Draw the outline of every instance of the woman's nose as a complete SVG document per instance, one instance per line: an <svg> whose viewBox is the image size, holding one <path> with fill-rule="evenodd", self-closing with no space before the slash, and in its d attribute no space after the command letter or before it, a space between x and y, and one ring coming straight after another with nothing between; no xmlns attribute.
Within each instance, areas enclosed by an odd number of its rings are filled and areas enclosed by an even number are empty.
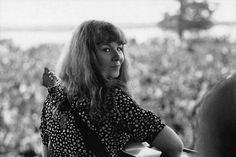
<svg viewBox="0 0 236 157"><path fill-rule="evenodd" d="M114 61L118 61L122 59L122 54L123 56L122 52L121 52L118 50L114 49L113 55L114 53L113 59Z"/></svg>

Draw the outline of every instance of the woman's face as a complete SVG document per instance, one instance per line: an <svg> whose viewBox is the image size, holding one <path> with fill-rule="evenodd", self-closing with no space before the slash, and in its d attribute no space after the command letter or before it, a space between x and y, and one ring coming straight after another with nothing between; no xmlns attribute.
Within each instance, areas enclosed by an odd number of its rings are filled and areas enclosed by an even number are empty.
<svg viewBox="0 0 236 157"><path fill-rule="evenodd" d="M124 46L123 44L119 44L116 42L110 42L112 43L102 44L98 45L96 49L97 50L96 53L99 65L99 67L98 67L103 76L104 76L109 79L110 78L115 78L119 77L120 73L120 69L122 64L124 61Z"/></svg>

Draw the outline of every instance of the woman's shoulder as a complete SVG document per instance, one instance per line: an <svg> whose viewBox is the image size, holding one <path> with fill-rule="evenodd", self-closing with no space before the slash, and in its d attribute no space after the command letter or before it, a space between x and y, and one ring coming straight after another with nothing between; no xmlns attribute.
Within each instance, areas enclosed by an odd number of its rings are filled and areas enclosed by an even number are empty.
<svg viewBox="0 0 236 157"><path fill-rule="evenodd" d="M115 96L120 95L125 95L129 96L130 95L127 89L120 87L116 87L118 86L110 88L110 92L114 94Z"/></svg>
<svg viewBox="0 0 236 157"><path fill-rule="evenodd" d="M115 104L119 106L123 106L123 107L127 105L129 106L131 104L136 104L136 102L135 101L127 90L119 87L115 87L117 88L113 88L112 91L112 95L116 103Z"/></svg>

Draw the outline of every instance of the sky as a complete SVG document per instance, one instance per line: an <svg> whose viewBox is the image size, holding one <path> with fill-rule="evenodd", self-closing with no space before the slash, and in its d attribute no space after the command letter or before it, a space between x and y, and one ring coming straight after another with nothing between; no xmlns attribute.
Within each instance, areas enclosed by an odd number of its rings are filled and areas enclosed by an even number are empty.
<svg viewBox="0 0 236 157"><path fill-rule="evenodd" d="M154 24L161 20L165 12L169 12L171 14L175 13L179 6L176 0L0 0L0 27L23 27L46 26L77 25L85 20L92 19L104 20L112 22L116 24ZM218 3L218 8L214 15L214 21L236 21L236 0L209 0L207 1Z"/></svg>

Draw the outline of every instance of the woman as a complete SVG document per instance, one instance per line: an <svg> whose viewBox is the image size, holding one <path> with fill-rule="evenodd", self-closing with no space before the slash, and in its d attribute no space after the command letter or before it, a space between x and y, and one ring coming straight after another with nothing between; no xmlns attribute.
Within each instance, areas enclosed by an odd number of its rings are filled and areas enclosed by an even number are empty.
<svg viewBox="0 0 236 157"><path fill-rule="evenodd" d="M127 42L124 34L121 30L110 23L102 21L90 20L92 21L86 21L79 26L74 33L68 49L63 53L58 65L58 75L61 81L61 85L53 83L44 83L45 86L49 87L49 94L43 106L42 115L41 132L43 147L43 157L48 157L49 151L54 156L95 156L93 152L86 147L85 140L82 136L80 130L76 129L73 116L68 107L68 103L57 103L62 101L67 97L69 101L69 105L95 133L106 150L107 154L114 157L119 156L120 152L130 140L145 141L149 143L162 151L162 156L175 157L180 156L183 146L182 142L175 132L169 127L162 123L159 117L150 112L140 108L130 96L127 87L128 76L127 75L127 61L125 55L124 46ZM56 78L52 77L52 80Z"/></svg>

